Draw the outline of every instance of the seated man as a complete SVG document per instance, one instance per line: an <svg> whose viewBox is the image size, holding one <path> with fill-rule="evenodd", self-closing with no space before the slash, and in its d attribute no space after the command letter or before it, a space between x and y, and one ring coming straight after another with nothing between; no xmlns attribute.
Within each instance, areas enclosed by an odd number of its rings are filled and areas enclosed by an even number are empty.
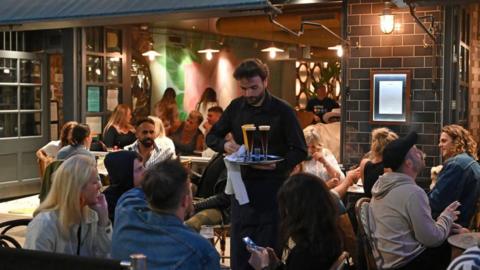
<svg viewBox="0 0 480 270"><path fill-rule="evenodd" d="M119 199L115 213L115 225L112 240L112 257L121 260L128 259L132 253L141 253L147 256L147 265L149 270L162 269L220 269L218 253L209 242L183 224L183 220L192 211L192 201L191 184L186 171L178 160L168 160L154 165L145 172L142 188L134 188L127 192Z"/></svg>
<svg viewBox="0 0 480 270"><path fill-rule="evenodd" d="M457 199L461 204L459 208L460 212L458 223L464 227L468 227L475 211L480 192L480 166L476 159L476 143L471 134L465 129L458 125L449 125L442 128L442 132L440 138L439 147L444 161L443 167L438 175L436 184L429 195L430 204L432 211L432 215L435 219L441 213L442 209Z"/></svg>
<svg viewBox="0 0 480 270"><path fill-rule="evenodd" d="M423 152L415 147L417 136L416 132L412 132L405 137L394 140L385 147L383 154L383 163L386 168L391 168L393 172L388 172L379 177L372 189L372 199L370 205L369 224L376 263L379 269L445 269L449 262L450 253L448 248L440 247L446 240L459 213L455 210L459 206L459 202L454 202L441 213L436 221L431 218L427 195L422 188L416 185L415 180L416 176L425 166Z"/></svg>
<svg viewBox="0 0 480 270"><path fill-rule="evenodd" d="M136 129L136 136L137 140L132 144L128 146L125 146L125 150L137 152L142 157L143 161L145 167L148 168L159 162L169 159L173 157L175 153L173 153L171 148L167 147L161 148L155 143L155 138L156 134L155 127L155 123L152 119L148 118L142 118L137 122Z"/></svg>
<svg viewBox="0 0 480 270"><path fill-rule="evenodd" d="M181 126L168 136L173 140L178 155L193 155L195 151L202 151L204 147L204 137L202 133L199 128L200 125L203 120L203 117L200 112L196 111L191 111L186 121L181 124Z"/></svg>

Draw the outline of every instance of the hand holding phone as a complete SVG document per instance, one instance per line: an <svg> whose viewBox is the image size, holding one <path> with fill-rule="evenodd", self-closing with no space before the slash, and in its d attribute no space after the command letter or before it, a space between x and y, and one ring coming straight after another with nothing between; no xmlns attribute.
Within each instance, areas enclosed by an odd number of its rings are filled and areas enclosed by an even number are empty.
<svg viewBox="0 0 480 270"><path fill-rule="evenodd" d="M249 248L254 250L258 250L258 246L254 243L252 239L247 236L248 237L243 237L242 239L243 241Z"/></svg>

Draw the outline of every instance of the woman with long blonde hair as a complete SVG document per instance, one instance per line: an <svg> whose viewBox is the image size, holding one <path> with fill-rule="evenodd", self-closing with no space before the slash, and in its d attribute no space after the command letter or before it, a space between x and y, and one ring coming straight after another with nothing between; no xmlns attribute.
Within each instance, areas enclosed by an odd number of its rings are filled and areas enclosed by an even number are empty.
<svg viewBox="0 0 480 270"><path fill-rule="evenodd" d="M104 129L103 134L103 140L106 146L110 148L122 148L133 143L136 139L135 134L135 129L130 122L132 118L131 110L129 106L124 104L119 104L115 109L109 119Z"/></svg>
<svg viewBox="0 0 480 270"><path fill-rule="evenodd" d="M99 193L101 185L95 163L92 159L82 155L76 155L64 161L55 173L51 188L46 198L34 212L34 218L28 226L24 248L30 249L94 257L107 257L111 247L111 224L108 217L108 209L104 194Z"/></svg>
<svg viewBox="0 0 480 270"><path fill-rule="evenodd" d="M371 135L371 144L369 153L365 156L368 156L360 162L360 176L363 182L365 194L366 196L371 197L371 190L380 175L384 174L383 157L383 151L386 145L392 141L398 138L397 134L389 129L384 127L372 130Z"/></svg>

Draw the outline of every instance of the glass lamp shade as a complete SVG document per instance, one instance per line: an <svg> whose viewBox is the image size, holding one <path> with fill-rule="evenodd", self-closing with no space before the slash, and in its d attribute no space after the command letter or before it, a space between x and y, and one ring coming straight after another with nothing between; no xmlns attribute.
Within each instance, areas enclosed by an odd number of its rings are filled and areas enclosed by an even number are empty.
<svg viewBox="0 0 480 270"><path fill-rule="evenodd" d="M385 14L384 12L384 14L380 16L380 27L382 32L386 34L389 34L393 32L395 26L394 19L394 15L390 14Z"/></svg>

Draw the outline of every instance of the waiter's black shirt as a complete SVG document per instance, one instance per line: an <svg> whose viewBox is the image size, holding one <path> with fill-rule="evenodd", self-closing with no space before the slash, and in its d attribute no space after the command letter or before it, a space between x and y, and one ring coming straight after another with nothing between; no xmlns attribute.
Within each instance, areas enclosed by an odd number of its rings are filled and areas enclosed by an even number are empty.
<svg viewBox="0 0 480 270"><path fill-rule="evenodd" d="M206 142L209 147L218 152L224 153L225 136L231 132L236 143L240 145L243 144L243 138L241 126L245 124L254 124L257 128L261 125L270 125L269 139L268 144L268 153L273 155L282 156L285 160L277 164L277 168L273 171L259 170L252 169L252 167L242 168L242 176L249 178L249 173L276 175L284 177L288 175L295 165L304 160L307 154L306 144L302 130L292 108L284 101L271 95L265 90L265 98L261 106L257 107L249 105L246 101L244 97L235 98L226 109L219 120L211 129L206 138ZM254 138L254 148L261 148L260 137L257 129Z"/></svg>

